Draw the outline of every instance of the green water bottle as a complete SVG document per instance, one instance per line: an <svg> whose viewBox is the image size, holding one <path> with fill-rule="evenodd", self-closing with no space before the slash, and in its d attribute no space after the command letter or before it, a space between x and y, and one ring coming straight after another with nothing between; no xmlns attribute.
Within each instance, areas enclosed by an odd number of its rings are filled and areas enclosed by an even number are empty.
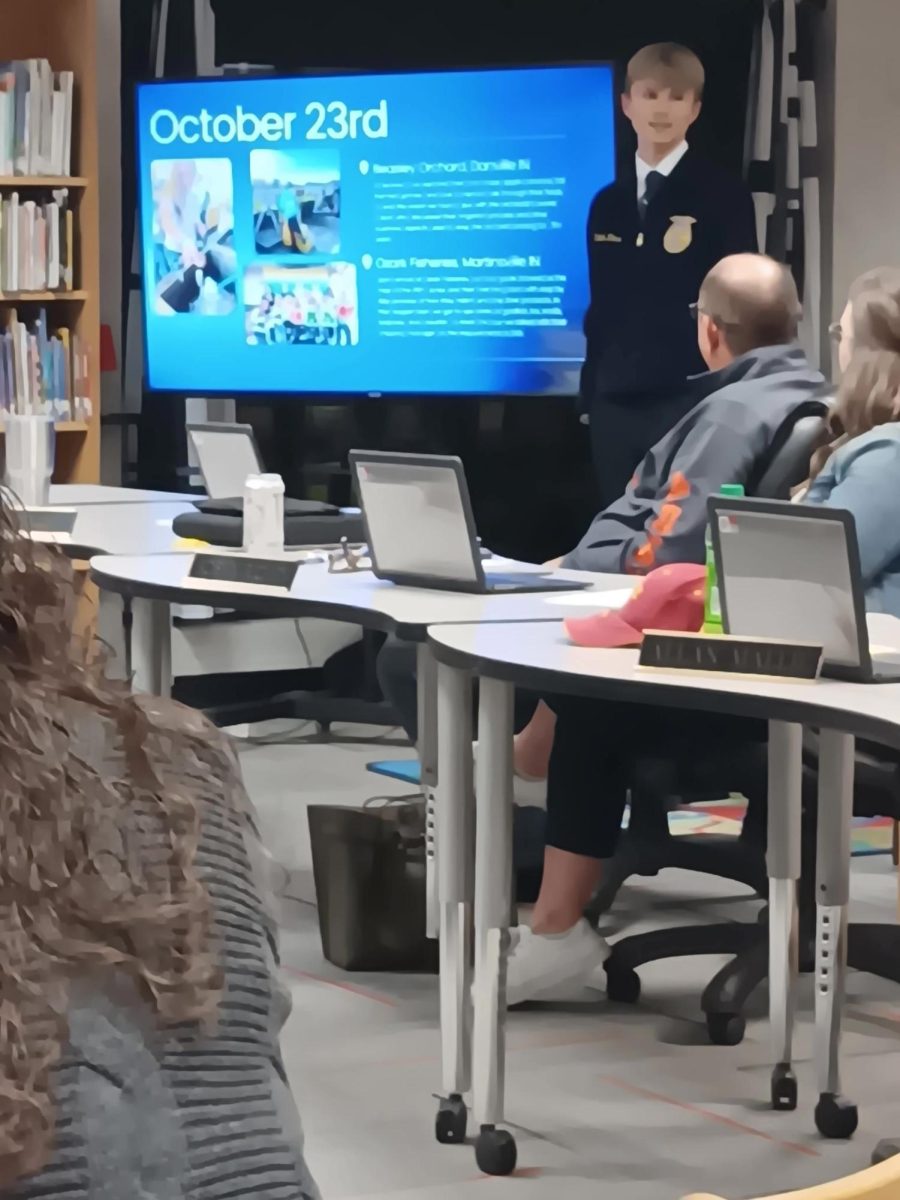
<svg viewBox="0 0 900 1200"><path fill-rule="evenodd" d="M706 570L705 615L703 630L704 634L722 634L723 630L720 597L711 530L707 525L706 534ZM721 487L720 495L733 498L745 496L744 486L739 484L726 484Z"/></svg>

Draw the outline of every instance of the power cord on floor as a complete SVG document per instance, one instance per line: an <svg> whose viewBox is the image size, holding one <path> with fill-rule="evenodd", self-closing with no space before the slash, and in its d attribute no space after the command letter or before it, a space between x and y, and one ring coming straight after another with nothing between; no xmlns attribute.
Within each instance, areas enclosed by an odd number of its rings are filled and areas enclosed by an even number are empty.
<svg viewBox="0 0 900 1200"><path fill-rule="evenodd" d="M305 655L308 668L313 669L313 663L311 654L308 643L301 627L300 619L294 619L293 623L296 635L300 643Z"/></svg>

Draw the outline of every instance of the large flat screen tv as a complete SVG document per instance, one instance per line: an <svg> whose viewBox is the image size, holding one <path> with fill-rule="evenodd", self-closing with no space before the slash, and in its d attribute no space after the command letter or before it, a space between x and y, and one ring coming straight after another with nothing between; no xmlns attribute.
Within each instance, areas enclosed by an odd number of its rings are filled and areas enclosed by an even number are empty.
<svg viewBox="0 0 900 1200"><path fill-rule="evenodd" d="M202 395L271 394L333 396L463 394L574 394L584 353L582 322L589 294L585 225L591 199L614 178L613 73L607 64L392 74L225 78L141 85L137 99L147 385L150 389Z"/></svg>

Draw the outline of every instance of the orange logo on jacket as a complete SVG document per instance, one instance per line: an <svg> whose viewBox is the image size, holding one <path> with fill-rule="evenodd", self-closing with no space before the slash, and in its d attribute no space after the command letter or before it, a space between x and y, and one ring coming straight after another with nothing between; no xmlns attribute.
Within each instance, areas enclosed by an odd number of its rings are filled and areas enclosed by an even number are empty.
<svg viewBox="0 0 900 1200"><path fill-rule="evenodd" d="M671 476L665 498L658 513L648 526L646 541L635 552L627 570L643 574L650 571L655 565L657 553L665 537L671 535L682 515L681 503L691 494L691 485L683 473L678 470Z"/></svg>

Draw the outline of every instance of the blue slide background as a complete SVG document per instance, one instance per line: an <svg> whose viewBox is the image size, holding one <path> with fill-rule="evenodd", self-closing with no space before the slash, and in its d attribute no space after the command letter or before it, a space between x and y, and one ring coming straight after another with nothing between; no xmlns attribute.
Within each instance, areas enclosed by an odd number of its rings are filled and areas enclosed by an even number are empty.
<svg viewBox="0 0 900 1200"><path fill-rule="evenodd" d="M150 388L203 395L252 393L519 394L576 392L585 347L581 327L588 296L585 225L591 198L614 178L614 104L612 68L604 65L396 75L234 79L146 84L138 89L139 166L142 218L147 379ZM301 261L298 255L258 256L254 241L250 153L254 149L329 151L340 156L341 212L339 253L302 256L303 264L334 261L355 263L358 289L359 342L352 346L247 344L242 276L247 267ZM364 257L540 256L535 273L562 281L565 329L525 328L520 336L384 337L378 327L378 286L390 272L361 266ZM236 247L239 263L236 311L227 315L161 315L154 311L152 161L181 158L228 158L232 162ZM530 158L532 166L516 180L566 178L553 219L558 229L450 232L430 230L394 233L380 245L374 235L378 215L374 192L387 180L411 178L360 173L359 161L385 164ZM249 114L297 112L290 140L160 145L149 134L154 112L233 114L239 104ZM369 109L387 100L390 136L306 142L312 119L303 113L310 101L344 101L350 109ZM477 285L488 275L527 274L525 270L479 269Z"/></svg>

